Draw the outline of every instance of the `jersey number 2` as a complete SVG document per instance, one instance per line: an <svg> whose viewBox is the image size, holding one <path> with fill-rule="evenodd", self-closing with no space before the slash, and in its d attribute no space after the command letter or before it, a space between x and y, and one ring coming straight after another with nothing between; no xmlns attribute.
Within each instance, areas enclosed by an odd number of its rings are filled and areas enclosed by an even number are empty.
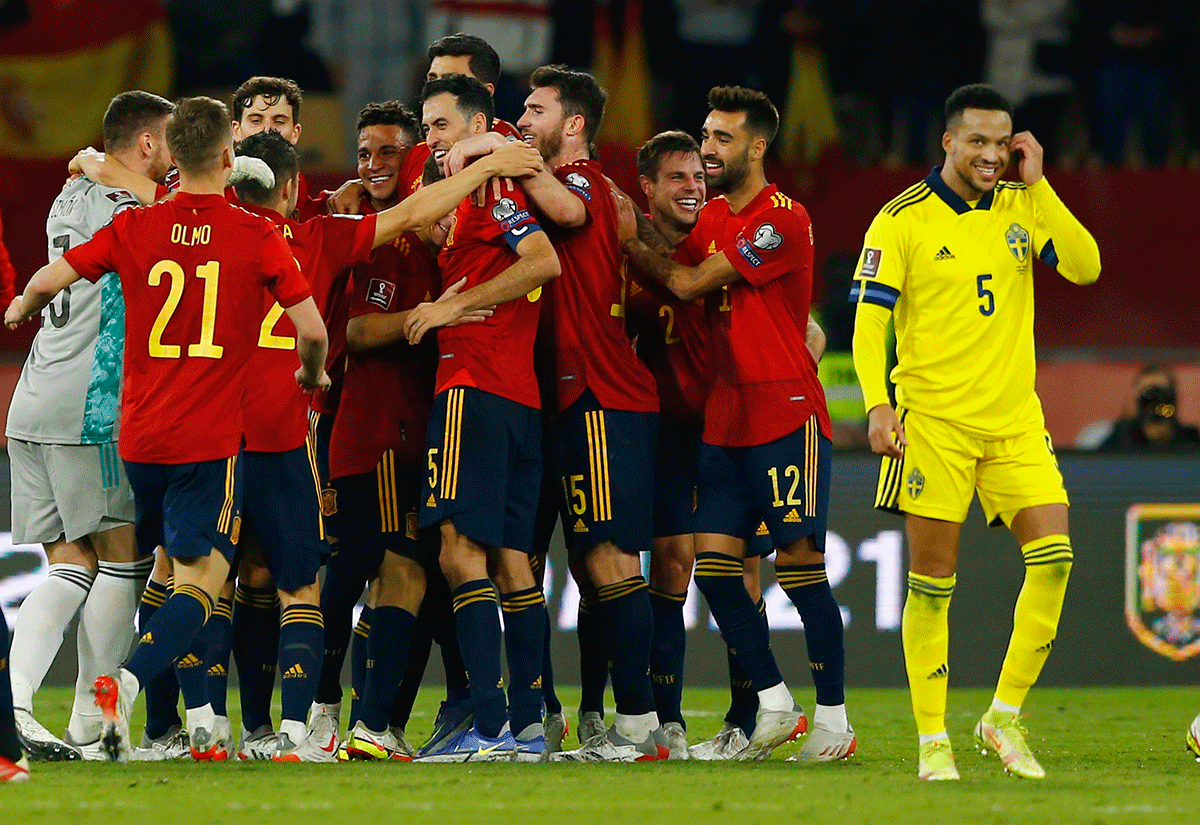
<svg viewBox="0 0 1200 825"><path fill-rule="evenodd" d="M164 260L157 263L148 274L148 284L153 287L160 286L164 275L170 276L170 288L166 299L151 328L148 345L148 353L151 357L166 358L181 358L181 346L162 343L162 336L181 300L184 291L185 273L176 261ZM215 323L219 276L219 261L211 261L197 267L196 276L204 281L204 292L199 342L188 345L188 356L218 359L223 356L223 347L214 343Z"/></svg>

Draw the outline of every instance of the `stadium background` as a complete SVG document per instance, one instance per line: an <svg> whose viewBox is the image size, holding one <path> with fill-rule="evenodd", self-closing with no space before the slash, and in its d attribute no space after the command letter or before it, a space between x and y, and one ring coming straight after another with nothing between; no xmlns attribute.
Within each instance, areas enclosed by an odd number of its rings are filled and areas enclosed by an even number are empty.
<svg viewBox="0 0 1200 825"><path fill-rule="evenodd" d="M940 101L954 85L989 77L1024 99L1016 128L1039 124L1055 188L1100 243L1105 271L1096 286L1079 289L1037 264L1039 390L1072 498L1077 560L1056 648L1042 682L1062 685L1200 682L1197 658L1175 661L1138 642L1126 617L1129 511L1135 504L1200 502L1200 461L1188 456L1114 456L1071 452L1084 428L1129 412L1130 378L1143 362L1165 363L1176 371L1182 420L1200 414L1200 281L1197 277L1194 193L1200 180L1200 53L1186 45L1200 33L1200 12L1192 4L1076 0L919 0L897 17L887 2L749 0L597 3L574 0L391 2L263 0L229 3L184 2L73 0L10 0L0 4L0 214L20 286L45 259L44 220L75 147L98 143L100 118L113 93L137 87L170 95L205 93L227 99L234 86L254 73L291 75L306 89L300 147L310 186L336 185L354 174L348 151L350 112L369 99L413 97L428 40L459 28L486 35L513 73L498 91L498 113L516 121L523 70L552 59L593 69L611 94L598 149L607 171L626 191L636 191L633 154L645 137L664 127L698 132L703 90L717 82L739 82L767 89L783 112L783 125L769 169L771 179L807 206L816 227L815 304L831 337L825 379L846 389L850 324L843 296L863 232L878 207L936 163ZM852 399L843 415L831 506L830 574L847 617L848 681L853 685L903 685L899 622L906 562L900 521L870 510L876 461L855 447L863 442ZM1010 535L985 528L976 507L966 528L954 611L951 656L958 686L993 682L1008 632L981 632L1007 613L1020 583L1021 563ZM37 548L14 548L0 535L0 603L10 620L44 565ZM689 641L688 680L698 684L724 683L724 651L700 603ZM768 593L775 646L791 670L806 657L794 613L778 588ZM34 329L0 335L0 401L5 409ZM550 611L568 631L573 597L558 544ZM553 639L561 681L576 673L574 635L564 631ZM1113 142L1110 105L1147 114ZM72 677L70 639L50 678L65 685ZM1197 620L1200 581L1180 582ZM1029 14L1006 18L1000 12L1023 4Z"/></svg>

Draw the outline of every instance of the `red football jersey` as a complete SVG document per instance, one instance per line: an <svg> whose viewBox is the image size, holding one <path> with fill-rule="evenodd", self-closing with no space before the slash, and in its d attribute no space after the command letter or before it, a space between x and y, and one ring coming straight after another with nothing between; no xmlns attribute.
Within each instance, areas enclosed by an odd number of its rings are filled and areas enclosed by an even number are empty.
<svg viewBox="0 0 1200 825"><path fill-rule="evenodd" d="M813 242L811 220L803 207L768 184L739 214L733 214L724 196L707 201L694 228L679 249L680 256L695 264L722 250L742 278L707 297L710 326L710 368L713 384L705 409L704 442L719 446L740 447L764 444L796 431L815 413L822 435L830 437L830 425L823 389L817 377L817 367L804 342L812 292Z"/></svg>
<svg viewBox="0 0 1200 825"><path fill-rule="evenodd" d="M537 288L524 297L497 305L492 316L485 320L437 330L439 353L437 376L437 393L448 387L470 386L540 410L540 394L533 368L533 347L537 332L542 290ZM524 191L509 179L493 179L486 188L486 202L478 207L467 198L457 207L454 224L438 256L443 289L466 277L463 291L493 278L519 259L515 250L522 238L541 229L529 211Z"/></svg>
<svg viewBox="0 0 1200 825"><path fill-rule="evenodd" d="M373 472L385 450L394 449L398 459L410 462L422 461L427 426L432 406L437 353L434 336L429 336L415 347L402 340L390 345L361 352L348 352L341 396L330 440L330 475L334 478ZM348 309L348 319L371 313L399 313L437 297L438 279L433 253L415 233L408 233L376 249L368 262L356 266L351 273L352 296ZM372 209L364 200L364 211Z"/></svg>
<svg viewBox="0 0 1200 825"><path fill-rule="evenodd" d="M328 349L325 369L330 381L330 388L314 390L310 401L311 409L322 414L336 415L344 379L347 354L346 329L351 297L350 270L343 270L335 275L329 286L322 313L328 336Z"/></svg>
<svg viewBox="0 0 1200 825"><path fill-rule="evenodd" d="M245 399L245 450L257 452L282 452L298 448L304 444L308 433L307 411L310 400L295 382L296 356L296 333L294 325L277 302L266 296ZM376 216L319 216L302 223L258 207L247 205L245 209L268 218L278 226L308 282L321 311L335 275L369 258L374 240Z"/></svg>
<svg viewBox="0 0 1200 825"><path fill-rule="evenodd" d="M310 296L310 289L282 235L271 221L229 204L222 196L179 193L171 200L119 213L89 241L63 255L76 272L94 282L111 270L120 274L126 311L120 456L129 461L174 464L222 459L237 454L243 437L243 398L262 319L264 285L281 305L289 308ZM299 365L293 352L292 371Z"/></svg>
<svg viewBox="0 0 1200 825"><path fill-rule="evenodd" d="M701 426L710 382L706 369L707 357L708 323L705 298L682 301L664 288L632 268L627 307L634 328L637 332L637 353L649 368L656 382L662 415L695 426ZM676 252L676 260L687 262Z"/></svg>
<svg viewBox="0 0 1200 825"><path fill-rule="evenodd" d="M421 185L425 165L431 153L427 143L421 141L410 147L402 161L399 173L399 185L402 196L416 191ZM502 120L494 120L491 131L495 132L510 140L522 140L520 132L514 125Z"/></svg>
<svg viewBox="0 0 1200 825"><path fill-rule="evenodd" d="M562 275L550 285L551 333L555 352L556 394L560 413L575 402L586 389L591 389L601 407L615 410L657 412L659 408L654 379L647 367L637 358L625 328L626 265L617 236L617 206L599 163L589 159L562 165L554 174L586 206L587 222L576 229L554 229L550 232L562 266Z"/></svg>

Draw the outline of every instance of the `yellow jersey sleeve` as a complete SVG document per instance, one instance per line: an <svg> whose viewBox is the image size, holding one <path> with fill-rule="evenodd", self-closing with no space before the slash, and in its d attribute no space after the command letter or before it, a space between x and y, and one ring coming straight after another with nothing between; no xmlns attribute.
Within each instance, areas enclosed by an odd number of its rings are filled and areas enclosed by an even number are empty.
<svg viewBox="0 0 1200 825"><path fill-rule="evenodd" d="M868 412L876 406L889 403L886 381L887 363L887 321L903 289L907 271L906 251L899 222L885 208L874 219L865 237L849 299L857 305L852 346L854 366L863 392L865 408Z"/></svg>
<svg viewBox="0 0 1200 825"><path fill-rule="evenodd" d="M1084 285L1093 283L1098 279L1101 267L1098 245L1093 237L1068 209L1044 176L1040 181L1026 188L1034 204L1035 216L1034 237L1040 259L1073 283Z"/></svg>

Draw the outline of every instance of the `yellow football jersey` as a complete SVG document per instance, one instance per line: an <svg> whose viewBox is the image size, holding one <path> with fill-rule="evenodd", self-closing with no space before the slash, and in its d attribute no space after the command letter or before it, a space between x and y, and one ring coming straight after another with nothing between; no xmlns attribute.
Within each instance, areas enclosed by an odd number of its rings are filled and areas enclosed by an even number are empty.
<svg viewBox="0 0 1200 825"><path fill-rule="evenodd" d="M1099 275L1099 254L1093 239L1063 205L1044 178L1028 189L1023 183L1003 182L977 202L969 204L947 187L936 168L927 178L903 191L878 213L866 235L850 299L859 304L860 324L865 303L894 311L898 363L891 373L900 406L954 423L982 438L1006 438L1044 423L1035 388L1033 257L1038 257L1075 283L1090 283ZM856 334L856 359L869 408L877 402L883 369L879 369L878 383L862 373Z"/></svg>

